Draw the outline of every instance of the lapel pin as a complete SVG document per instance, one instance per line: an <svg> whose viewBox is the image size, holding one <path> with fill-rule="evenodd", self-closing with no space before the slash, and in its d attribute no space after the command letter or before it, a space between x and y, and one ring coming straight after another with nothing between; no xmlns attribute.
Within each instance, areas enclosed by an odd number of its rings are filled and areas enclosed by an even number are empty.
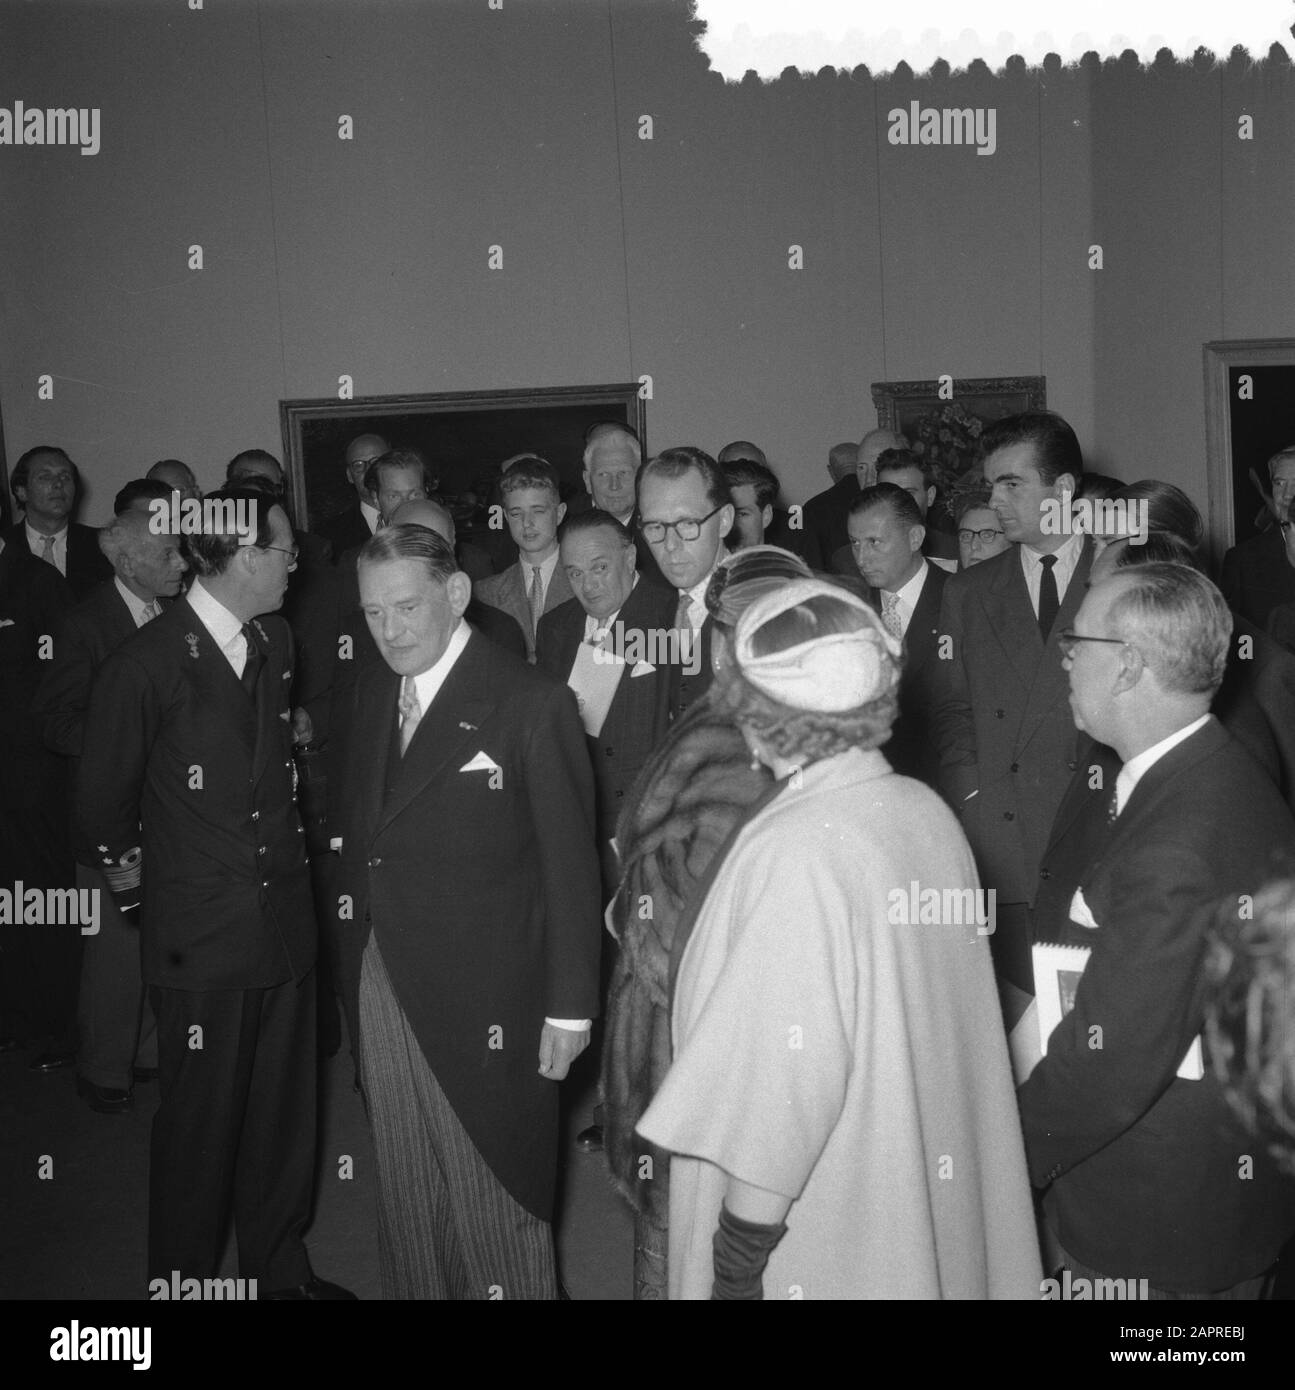
<svg viewBox="0 0 1295 1390"><path fill-rule="evenodd" d="M185 640L189 646L189 654L194 659L198 659L199 655L198 646L198 637L196 633L190 632L185 634Z"/></svg>
<svg viewBox="0 0 1295 1390"><path fill-rule="evenodd" d="M478 726L474 724L464 721L459 721L458 727L466 731L475 731Z"/></svg>

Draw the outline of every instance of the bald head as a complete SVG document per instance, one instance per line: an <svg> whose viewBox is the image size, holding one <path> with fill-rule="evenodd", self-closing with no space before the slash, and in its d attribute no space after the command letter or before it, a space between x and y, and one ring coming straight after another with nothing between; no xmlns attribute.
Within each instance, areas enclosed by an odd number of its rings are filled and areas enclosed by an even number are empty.
<svg viewBox="0 0 1295 1390"><path fill-rule="evenodd" d="M391 516L389 525L419 525L438 534L452 546L455 544L455 526L452 516L444 506L429 499L412 499L401 504Z"/></svg>
<svg viewBox="0 0 1295 1390"><path fill-rule="evenodd" d="M856 475L861 489L873 486L877 482L876 463L880 455L888 449L900 449L908 447L908 441L903 435L891 430L877 428L865 434L858 447L858 456L856 468Z"/></svg>
<svg viewBox="0 0 1295 1390"><path fill-rule="evenodd" d="M717 456L717 461L720 465L741 460L749 460L767 466L767 458L763 451L751 441L737 440L725 445L719 452Z"/></svg>

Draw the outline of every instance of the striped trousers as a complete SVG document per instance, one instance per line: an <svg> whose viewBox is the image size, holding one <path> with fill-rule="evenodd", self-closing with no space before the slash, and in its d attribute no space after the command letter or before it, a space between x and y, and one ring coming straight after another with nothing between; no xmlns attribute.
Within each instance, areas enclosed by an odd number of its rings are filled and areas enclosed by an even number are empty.
<svg viewBox="0 0 1295 1390"><path fill-rule="evenodd" d="M523 1208L501 1184L473 1144L438 1083L393 990L373 935L363 954L359 992L361 1077L374 1144L378 1179L380 1272L384 1299L557 1299L557 1285L551 1226Z"/></svg>

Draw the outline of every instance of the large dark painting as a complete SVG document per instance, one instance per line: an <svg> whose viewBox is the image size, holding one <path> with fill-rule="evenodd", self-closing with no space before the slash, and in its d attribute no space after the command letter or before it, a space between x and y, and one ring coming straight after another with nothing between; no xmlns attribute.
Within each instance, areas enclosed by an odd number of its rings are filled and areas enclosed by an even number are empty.
<svg viewBox="0 0 1295 1390"><path fill-rule="evenodd" d="M310 529L346 508L353 497L343 464L347 442L361 433L381 434L393 446L420 449L439 477L439 490L459 519L487 504L502 461L520 452L538 452L558 469L565 495L579 488L585 433L591 424L613 420L631 425L645 446L645 410L637 383L607 385L369 397L345 401L323 399L280 402L280 410L291 507L296 525Z"/></svg>

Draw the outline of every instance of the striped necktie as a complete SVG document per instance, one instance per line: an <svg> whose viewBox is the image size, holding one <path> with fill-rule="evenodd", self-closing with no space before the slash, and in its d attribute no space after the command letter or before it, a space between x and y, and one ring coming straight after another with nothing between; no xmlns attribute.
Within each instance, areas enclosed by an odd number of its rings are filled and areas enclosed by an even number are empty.
<svg viewBox="0 0 1295 1390"><path fill-rule="evenodd" d="M538 624L543 614L544 596L540 566L532 566L532 580L529 592L529 602L532 630L532 634L538 634Z"/></svg>
<svg viewBox="0 0 1295 1390"><path fill-rule="evenodd" d="M416 731L422 715L422 711L417 692L415 676L405 676L402 691L399 701L399 708L401 717L400 732L401 754L403 758Z"/></svg>

